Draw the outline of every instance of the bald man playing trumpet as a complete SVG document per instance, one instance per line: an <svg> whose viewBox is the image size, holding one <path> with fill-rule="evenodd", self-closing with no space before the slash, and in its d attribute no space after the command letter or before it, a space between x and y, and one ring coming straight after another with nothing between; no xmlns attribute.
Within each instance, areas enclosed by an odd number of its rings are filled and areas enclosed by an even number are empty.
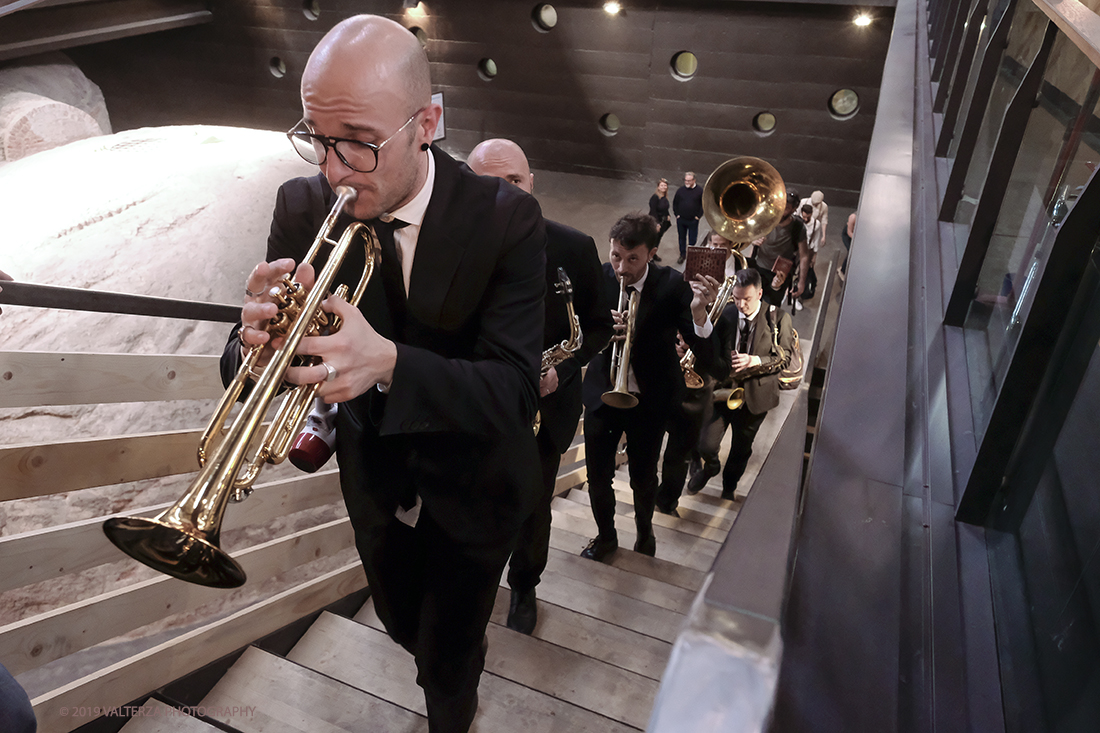
<svg viewBox="0 0 1100 733"><path fill-rule="evenodd" d="M317 176L289 181L279 191L265 260L248 276L239 339L244 348L273 346L262 325L277 312L268 289L287 272L309 288L313 281L312 267L299 265L335 200L333 188L350 185L357 195L336 221L335 238L353 221L368 222L378 234L383 256L357 308L330 296L323 307L343 319L338 333L304 338L297 353L319 357L318 364L288 369L285 378L293 384L320 383L320 397L339 406L335 433L341 485L376 610L389 635L414 655L431 733L465 733L474 719L486 649L485 632L502 572L521 525L533 507L538 490L538 454L531 426L537 407L545 290L544 225L535 199L500 180L476 176L431 144L442 109L432 102L427 58L414 36L398 23L376 16L355 16L336 25L312 52L301 80L303 118L288 134L298 154L320 168ZM335 280L355 287L366 259L361 250L348 255ZM242 356L235 331L223 358L223 378L234 374ZM420 501L415 527L401 521L397 514Z"/></svg>

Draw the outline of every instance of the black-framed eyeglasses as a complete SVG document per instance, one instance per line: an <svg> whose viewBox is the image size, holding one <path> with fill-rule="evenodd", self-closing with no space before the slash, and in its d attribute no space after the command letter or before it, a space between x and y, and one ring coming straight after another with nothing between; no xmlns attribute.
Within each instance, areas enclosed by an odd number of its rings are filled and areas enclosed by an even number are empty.
<svg viewBox="0 0 1100 733"><path fill-rule="evenodd" d="M423 110L423 108L413 114L395 133L385 140L377 144L352 139L319 135L311 132L304 120L295 125L287 134L295 150L303 159L312 164L321 165L325 162L329 148L334 150L342 163L353 171L364 173L372 173L378 168L378 155L382 148L404 130Z"/></svg>

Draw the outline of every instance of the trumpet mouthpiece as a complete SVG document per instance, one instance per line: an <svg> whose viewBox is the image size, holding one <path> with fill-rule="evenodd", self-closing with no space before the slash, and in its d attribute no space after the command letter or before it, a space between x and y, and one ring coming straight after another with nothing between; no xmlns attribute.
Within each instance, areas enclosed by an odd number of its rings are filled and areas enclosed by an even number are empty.
<svg viewBox="0 0 1100 733"><path fill-rule="evenodd" d="M335 192L338 197L345 198L348 203L355 201L359 193L353 187L346 185L341 185L336 187Z"/></svg>

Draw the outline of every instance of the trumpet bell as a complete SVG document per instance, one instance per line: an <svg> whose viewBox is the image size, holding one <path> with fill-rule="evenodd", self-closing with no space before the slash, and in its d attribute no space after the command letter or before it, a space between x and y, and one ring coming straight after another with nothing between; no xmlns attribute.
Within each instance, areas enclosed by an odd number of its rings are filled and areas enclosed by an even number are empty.
<svg viewBox="0 0 1100 733"><path fill-rule="evenodd" d="M621 409L627 409L635 407L638 403L638 398L629 392L607 391L601 395L602 401L609 406Z"/></svg>
<svg viewBox="0 0 1100 733"><path fill-rule="evenodd" d="M764 160L749 156L744 156L725 161L708 178L703 191L703 204L704 216L714 231L735 244L744 244L767 234L778 224L786 209L786 187L777 170Z"/></svg>
<svg viewBox="0 0 1100 733"><path fill-rule="evenodd" d="M246 574L239 564L216 544L216 539L203 538L199 532L182 525L177 526L160 518L116 517L106 521L103 528L108 539L123 552L158 571L185 581L218 588L234 588L242 586L246 580Z"/></svg>

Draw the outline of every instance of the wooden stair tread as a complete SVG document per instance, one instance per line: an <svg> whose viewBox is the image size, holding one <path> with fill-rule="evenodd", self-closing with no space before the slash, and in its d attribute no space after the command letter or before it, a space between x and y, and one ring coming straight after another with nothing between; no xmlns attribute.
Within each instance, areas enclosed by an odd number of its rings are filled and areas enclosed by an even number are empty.
<svg viewBox="0 0 1100 733"><path fill-rule="evenodd" d="M226 718L222 721L245 733L335 733L341 731L361 733L366 725L372 730L394 733L427 733L427 718L410 710L374 696L316 671L250 646L200 704L210 709L237 706L255 706L254 714L250 716Z"/></svg>
<svg viewBox="0 0 1100 733"><path fill-rule="evenodd" d="M582 581L559 575L548 569L543 575L543 580L538 587L537 594L541 600L584 615L589 616L644 635L670 642L674 641L682 623L684 614L647 603L643 601L590 585ZM505 585L497 595L510 595L510 591Z"/></svg>
<svg viewBox="0 0 1100 733"><path fill-rule="evenodd" d="M708 572L682 566L660 557L651 558L629 551L620 551L615 553L606 561L601 564L660 581L697 593L701 587ZM571 554L578 555L595 533L594 522L586 526L579 522L571 531L559 525L551 525L550 547Z"/></svg>
<svg viewBox="0 0 1100 733"><path fill-rule="evenodd" d="M489 652L479 688L479 710L474 729L483 733L502 731L626 731L644 728L657 688L657 682L637 674L519 634L492 623L487 630ZM389 667L390 678L382 688L369 691L382 696L392 694L404 701L416 699L418 708L423 711L423 694L415 684L416 668L412 656L390 639L377 624L377 617L365 607L355 618L368 620L366 624L326 613L314 624L292 652L292 657L348 684L375 683L377 676L371 669L380 651L399 663ZM626 725L613 722L621 717L626 719Z"/></svg>
<svg viewBox="0 0 1100 733"><path fill-rule="evenodd" d="M218 733L219 729L174 707L152 698L141 704L141 714L133 716L121 729L122 733Z"/></svg>
<svg viewBox="0 0 1100 733"><path fill-rule="evenodd" d="M582 558L576 553L570 553L551 547L548 554L547 569L561 576L572 578L593 586L634 598L682 614L687 613L696 595L695 591L660 580L630 572L606 563L598 563Z"/></svg>
<svg viewBox="0 0 1100 733"><path fill-rule="evenodd" d="M692 520L684 516L685 509L681 508L681 517L675 517L663 514L655 511L652 519L653 525L722 543L728 534L728 529L732 524L732 519L726 519L727 527L713 526ZM615 491L616 503L615 510L617 514L630 518L634 518L634 509L628 495ZM587 492L571 493L557 498L555 500L567 501L580 506L587 507L590 514L590 497ZM716 516L696 513L694 516L706 517L708 521L715 523L719 522L720 518Z"/></svg>
<svg viewBox="0 0 1100 733"><path fill-rule="evenodd" d="M537 623L532 636L537 639L601 660L611 665L631 671L658 682L666 666L672 646L671 641L659 639L628 629L606 620L587 615L551 602L539 597L537 601L538 611ZM505 627L512 593L505 587L497 594L491 622Z"/></svg>
<svg viewBox="0 0 1100 733"><path fill-rule="evenodd" d="M722 543L693 536L655 525L653 530L656 540L657 556L677 564L706 572L710 568ZM597 532L595 521L591 515L591 510L583 505L558 497L552 502L552 524L577 533L594 537ZM633 548L636 537L634 519L616 514L615 521L620 551Z"/></svg>
<svg viewBox="0 0 1100 733"><path fill-rule="evenodd" d="M678 500L678 509L681 513L682 518L712 527L718 527L728 531L732 526L734 520L744 501L744 497L738 497L731 501L720 499L720 491L708 495L705 488L700 494L690 495L683 493ZM632 504L633 493L628 485L620 485L617 480L613 485L617 501ZM589 500L586 488L577 487L576 494L569 497L579 500L582 495L585 501ZM714 504L713 497L718 497L718 502ZM704 499L698 499L701 494Z"/></svg>

